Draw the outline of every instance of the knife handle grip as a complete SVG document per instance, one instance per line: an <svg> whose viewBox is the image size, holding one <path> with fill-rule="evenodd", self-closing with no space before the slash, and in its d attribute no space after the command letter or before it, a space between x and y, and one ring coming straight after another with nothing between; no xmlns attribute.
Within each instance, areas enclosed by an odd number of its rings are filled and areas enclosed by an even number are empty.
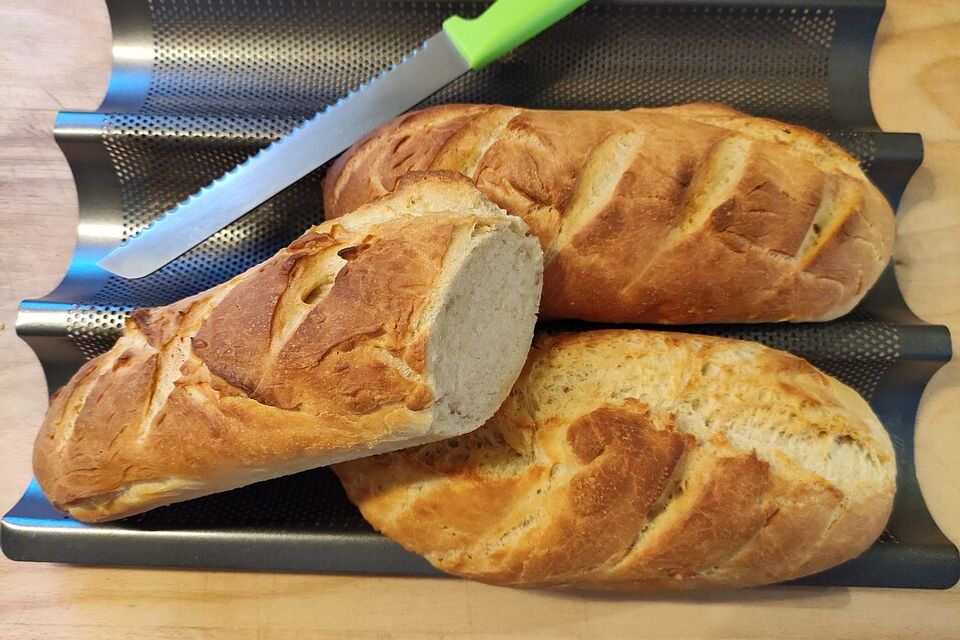
<svg viewBox="0 0 960 640"><path fill-rule="evenodd" d="M587 0L497 0L481 15L470 20L454 15L443 22L443 29L461 54L474 70L480 69L541 32L587 2Z"/></svg>

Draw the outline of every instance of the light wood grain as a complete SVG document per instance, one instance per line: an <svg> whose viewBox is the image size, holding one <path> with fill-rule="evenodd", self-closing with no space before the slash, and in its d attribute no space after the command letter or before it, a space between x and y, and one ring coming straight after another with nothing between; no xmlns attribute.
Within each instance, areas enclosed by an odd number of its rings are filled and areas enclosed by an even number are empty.
<svg viewBox="0 0 960 640"><path fill-rule="evenodd" d="M772 588L725 594L698 594L669 598L513 591L455 580L92 568L13 563L0 558L0 638L233 639L291 638L632 637L868 638L960 637L960 592L863 589ZM47 402L41 370L28 348L12 334L17 300L43 295L55 286L69 261L75 239L76 197L67 166L52 140L51 129L56 110L94 110L105 90L109 68L109 26L102 0L35 0L0 3L0 324L0 510L11 506L28 481L31 442ZM925 319L960 330L960 4L954 0L890 0L874 57L872 89L879 122L890 131L921 131L928 145L925 163L907 191L901 208L896 258L898 277L912 308ZM960 362L954 362L939 373L926 392L919 417L917 453L921 482L936 519L955 542L960 540L960 447Z"/></svg>
<svg viewBox="0 0 960 640"><path fill-rule="evenodd" d="M887 131L919 131L924 136L925 160L906 190L898 214L898 234L894 259L898 281L910 308L926 321L946 324L956 343L960 336L960 4L954 0L903 0L889 3L875 47L871 78L871 93L878 122ZM956 358L939 372L926 389L918 416L916 450L918 475L928 506L941 528L956 544L960 539L960 440L957 418L960 414L960 360ZM953 632L960 638L960 629Z"/></svg>

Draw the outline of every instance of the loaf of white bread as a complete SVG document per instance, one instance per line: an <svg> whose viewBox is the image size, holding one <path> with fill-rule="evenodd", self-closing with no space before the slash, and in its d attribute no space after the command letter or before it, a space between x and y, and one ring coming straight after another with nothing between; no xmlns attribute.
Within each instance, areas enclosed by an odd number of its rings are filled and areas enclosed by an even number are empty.
<svg viewBox="0 0 960 640"><path fill-rule="evenodd" d="M340 219L315 227L270 259L216 288L163 308L137 310L129 317L123 336L110 351L87 363L54 397L35 444L34 471L42 489L54 505L82 521L101 521L134 514L157 506L335 462L465 433L478 427L496 411L519 374L532 338L542 278L542 251L519 218L505 215L461 175L409 175L393 194Z"/></svg>
<svg viewBox="0 0 960 640"><path fill-rule="evenodd" d="M852 157L822 135L797 126L748 116L721 105L695 104L677 107L623 111L539 111L492 105L444 105L404 115L380 128L339 158L324 180L324 206L327 219L338 217L391 190L402 175L411 170L446 169L469 176L494 203L525 220L542 245L546 259L540 317L612 322L674 323L813 321L833 319L850 311L874 284L891 256L894 234L893 210Z"/></svg>
<svg viewBox="0 0 960 640"><path fill-rule="evenodd" d="M889 437L861 396L801 359L754 343L704 336L634 330L607 330L538 337L520 377L503 406L490 421L472 433L427 445L340 464L334 467L350 498L374 527L446 572L491 583L521 586L564 585L618 589L657 589L759 585L805 576L857 556L879 536L890 514L895 487L895 458Z"/></svg>

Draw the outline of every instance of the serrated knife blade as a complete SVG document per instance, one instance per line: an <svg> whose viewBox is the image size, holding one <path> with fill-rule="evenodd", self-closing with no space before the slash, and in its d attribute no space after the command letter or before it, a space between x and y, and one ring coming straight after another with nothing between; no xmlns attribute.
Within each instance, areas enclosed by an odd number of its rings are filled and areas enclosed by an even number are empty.
<svg viewBox="0 0 960 640"><path fill-rule="evenodd" d="M411 108L470 69L470 65L459 53L446 34L441 31L396 64L232 169L158 218L148 227L113 250L98 262L101 267L117 275L130 279L143 277L157 270L342 152L368 132Z"/></svg>
<svg viewBox="0 0 960 640"><path fill-rule="evenodd" d="M153 223L99 260L98 265L110 272L128 279L144 277L157 270L337 155L372 130L414 106L471 69L481 68L563 18L588 0L497 0L477 18L467 19L453 15L445 21L442 30L396 64L232 169L158 218Z"/></svg>

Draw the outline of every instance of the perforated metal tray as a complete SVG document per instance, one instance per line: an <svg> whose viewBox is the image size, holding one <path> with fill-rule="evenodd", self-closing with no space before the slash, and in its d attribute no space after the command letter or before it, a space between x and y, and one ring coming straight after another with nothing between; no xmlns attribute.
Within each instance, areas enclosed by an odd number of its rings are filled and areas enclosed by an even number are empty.
<svg viewBox="0 0 960 640"><path fill-rule="evenodd" d="M99 256L173 204L415 46L451 13L477 14L485 3L414 0L108 0L114 30L115 66L107 96L96 113L60 113L55 133L76 177L81 210L78 251L63 282L50 296L22 304L17 330L39 356L53 391L87 359L110 348L130 307L165 303L212 286L264 259L321 217L320 169L152 276L133 282L111 277L92 265ZM796 2L592 0L585 8L502 61L467 76L428 100L428 104L457 101L493 102L545 108L622 108L710 100L821 129L856 155L894 205L923 156L919 135L881 133L871 111L868 89L869 52L884 4L878 0L812 0ZM321 469L157 510L117 523L90 527L55 512L34 483L2 521L0 542L6 555L17 560L314 571L433 573L428 564L372 531L348 502L332 474ZM686 329L758 340L806 357L866 396L892 435L899 459L899 486L893 517L883 537L862 557L801 583L947 588L960 578L958 551L939 531L923 503L912 462L915 409L927 380L952 354L946 329L923 324L907 310L890 271L862 305L845 319L828 324L703 327Z"/></svg>

